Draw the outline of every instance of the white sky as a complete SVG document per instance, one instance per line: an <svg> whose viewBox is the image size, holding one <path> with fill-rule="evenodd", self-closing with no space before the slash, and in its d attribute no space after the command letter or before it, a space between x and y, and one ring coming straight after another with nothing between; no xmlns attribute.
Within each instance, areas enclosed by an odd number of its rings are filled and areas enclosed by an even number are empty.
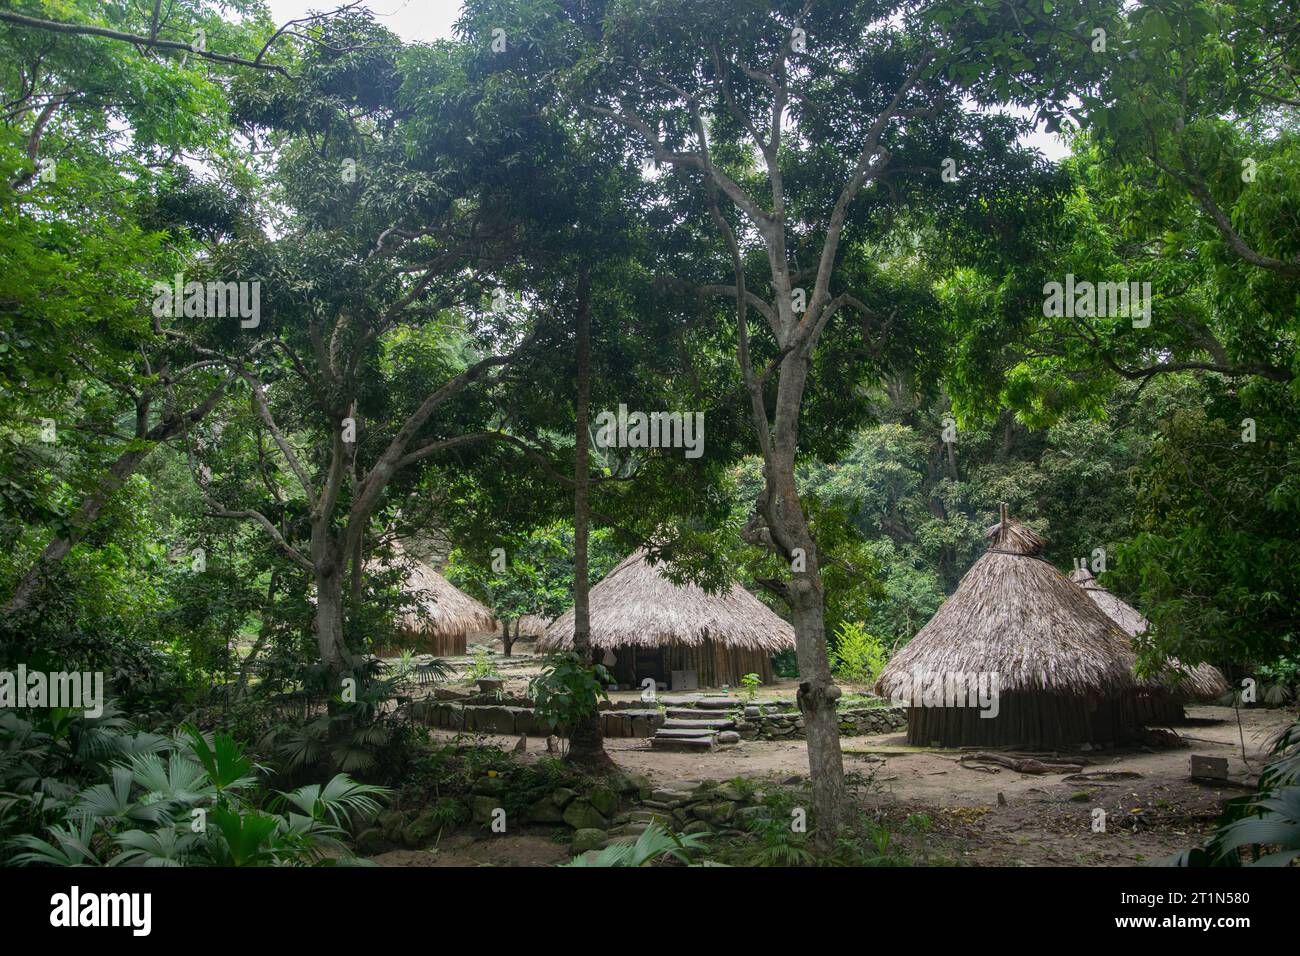
<svg viewBox="0 0 1300 956"><path fill-rule="evenodd" d="M460 0L364 0L362 5L371 11L379 22L407 41L428 41L450 37L452 24L458 18L461 7ZM343 4L344 0L267 0L273 19L279 24L304 15L309 11L330 11Z"/></svg>
<svg viewBox="0 0 1300 956"><path fill-rule="evenodd" d="M407 41L430 41L451 36L451 29L461 10L460 0L364 0L363 5L374 13L378 21ZM336 9L344 0L268 0L271 13L278 25L312 11L326 11ZM1069 152L1062 138L1041 130L1021 139L1023 143L1037 149L1051 160L1059 160Z"/></svg>

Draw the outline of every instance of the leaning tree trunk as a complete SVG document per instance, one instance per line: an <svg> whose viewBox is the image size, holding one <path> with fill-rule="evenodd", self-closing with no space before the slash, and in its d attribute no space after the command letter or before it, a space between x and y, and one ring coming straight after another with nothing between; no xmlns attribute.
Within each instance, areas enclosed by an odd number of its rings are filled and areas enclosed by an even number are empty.
<svg viewBox="0 0 1300 956"><path fill-rule="evenodd" d="M96 523L103 510L121 488L138 470L144 461L158 445L171 439L188 427L202 421L215 407L225 388L224 382L208 394L203 402L182 414L166 414L151 429L148 425L152 401L146 396L141 398L136 403L135 447L121 453L100 479L93 490L83 499L69 524L70 530L50 541L23 576L1 612L6 617L21 613L27 609L45 581Z"/></svg>
<svg viewBox="0 0 1300 956"><path fill-rule="evenodd" d="M509 622L508 618L503 618L502 623L503 656L509 658L512 654L512 648L514 641L511 636ZM516 622L516 638L517 636L517 624Z"/></svg>
<svg viewBox="0 0 1300 956"><path fill-rule="evenodd" d="M579 296L576 327L577 369L574 518L575 528L574 563L574 650L587 666L594 666L593 651L590 640L588 530L590 517L588 432L590 385L590 305L588 291L588 274L584 268L579 280ZM598 711L594 710L578 719L570 730L569 761L596 766L610 763L604 751Z"/></svg>

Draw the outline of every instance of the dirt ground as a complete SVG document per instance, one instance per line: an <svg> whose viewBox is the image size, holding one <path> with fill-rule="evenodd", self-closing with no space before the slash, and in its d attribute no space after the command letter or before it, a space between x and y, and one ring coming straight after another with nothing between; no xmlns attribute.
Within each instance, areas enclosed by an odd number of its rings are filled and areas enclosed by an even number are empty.
<svg viewBox="0 0 1300 956"><path fill-rule="evenodd" d="M1188 707L1189 722L1174 728L1187 748L1117 748L1057 757L1085 763L1084 774L1137 774L1123 779L1068 780L1066 773L1031 775L1000 767L976 768L958 752L907 748L903 733L844 739L845 770L857 780L856 799L864 807L896 820L922 813L932 821L933 860L954 865L1138 865L1155 861L1200 842L1226 800L1250 792L1272 737L1292 719L1286 711L1245 709L1238 718L1230 707ZM607 739L607 750L623 770L647 775L656 786L668 786L737 777L780 783L806 777L808 769L805 742L748 741L707 755L653 751L645 739ZM376 858L383 865L545 865L567 859L566 848L540 833L487 838L459 835L445 839L438 851L394 851ZM1189 757L1194 754L1226 757L1229 764L1229 785L1207 785L1188 780ZM545 755L544 740L530 737L526 760ZM1094 832L1094 810L1105 810L1105 832ZM516 739L486 736L482 741L512 748Z"/></svg>

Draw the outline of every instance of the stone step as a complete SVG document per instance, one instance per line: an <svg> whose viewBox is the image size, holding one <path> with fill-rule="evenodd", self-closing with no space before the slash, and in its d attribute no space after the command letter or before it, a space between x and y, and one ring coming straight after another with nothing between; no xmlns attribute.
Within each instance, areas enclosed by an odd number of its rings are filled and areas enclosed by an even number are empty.
<svg viewBox="0 0 1300 956"><path fill-rule="evenodd" d="M683 739L697 737L715 737L717 732L712 729L696 728L675 728L661 727L656 732L653 739L665 738L674 739Z"/></svg>
<svg viewBox="0 0 1300 956"><path fill-rule="evenodd" d="M700 737L663 737L657 736L651 739L651 745L653 749L666 750L696 751L711 751L714 746L715 735L711 735Z"/></svg>
<svg viewBox="0 0 1300 956"><path fill-rule="evenodd" d="M729 697L702 697L695 702L695 706L700 709L713 710L727 710L740 705L740 701Z"/></svg>
<svg viewBox="0 0 1300 956"><path fill-rule="evenodd" d="M735 724L734 720L729 719L683 718L669 718L661 725L661 729L690 729L713 730L724 730L734 728Z"/></svg>
<svg viewBox="0 0 1300 956"><path fill-rule="evenodd" d="M721 695L716 696L696 695L664 695L659 698L658 702L670 708L682 707L687 708L694 708L710 710L727 709L741 705L740 701L732 697Z"/></svg>
<svg viewBox="0 0 1300 956"><path fill-rule="evenodd" d="M699 718L716 719L719 714L718 710L685 706L668 707L665 713L667 718L677 718L694 719Z"/></svg>

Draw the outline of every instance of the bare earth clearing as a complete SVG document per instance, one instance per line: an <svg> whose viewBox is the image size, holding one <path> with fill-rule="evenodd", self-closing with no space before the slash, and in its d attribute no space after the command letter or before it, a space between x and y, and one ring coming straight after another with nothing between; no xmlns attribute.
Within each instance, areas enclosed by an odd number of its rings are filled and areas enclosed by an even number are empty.
<svg viewBox="0 0 1300 956"><path fill-rule="evenodd" d="M1139 865L1156 861L1180 849L1198 844L1226 800L1250 791L1271 739L1289 720L1287 711L1242 710L1240 732L1244 736L1249 766L1243 761L1236 713L1230 707L1188 707L1189 724L1174 728L1189 746L1185 749L1124 748L1068 755L1068 759L1088 761L1083 773L1137 773L1139 777L1116 780L1067 780L1064 773L1032 775L994 767L985 770L962 764L956 751L906 751L902 733L844 739L846 772L862 776L856 797L861 806L900 821L910 814L926 814L935 824L926 844L932 862L960 865ZM778 783L809 773L804 742L749 741L707 755L655 751L641 739L611 739L605 745L621 769L646 775L658 786L740 777ZM541 827L501 836L463 832L445 837L437 851L392 851L374 858L384 866L544 865L567 860L568 850ZM1189 757L1194 753L1228 758L1231 786L1206 785L1188 780ZM534 760L545 753L542 739L529 738L527 759ZM1092 832L1093 810L1106 810L1106 832ZM514 738L484 736L475 739L510 749Z"/></svg>

